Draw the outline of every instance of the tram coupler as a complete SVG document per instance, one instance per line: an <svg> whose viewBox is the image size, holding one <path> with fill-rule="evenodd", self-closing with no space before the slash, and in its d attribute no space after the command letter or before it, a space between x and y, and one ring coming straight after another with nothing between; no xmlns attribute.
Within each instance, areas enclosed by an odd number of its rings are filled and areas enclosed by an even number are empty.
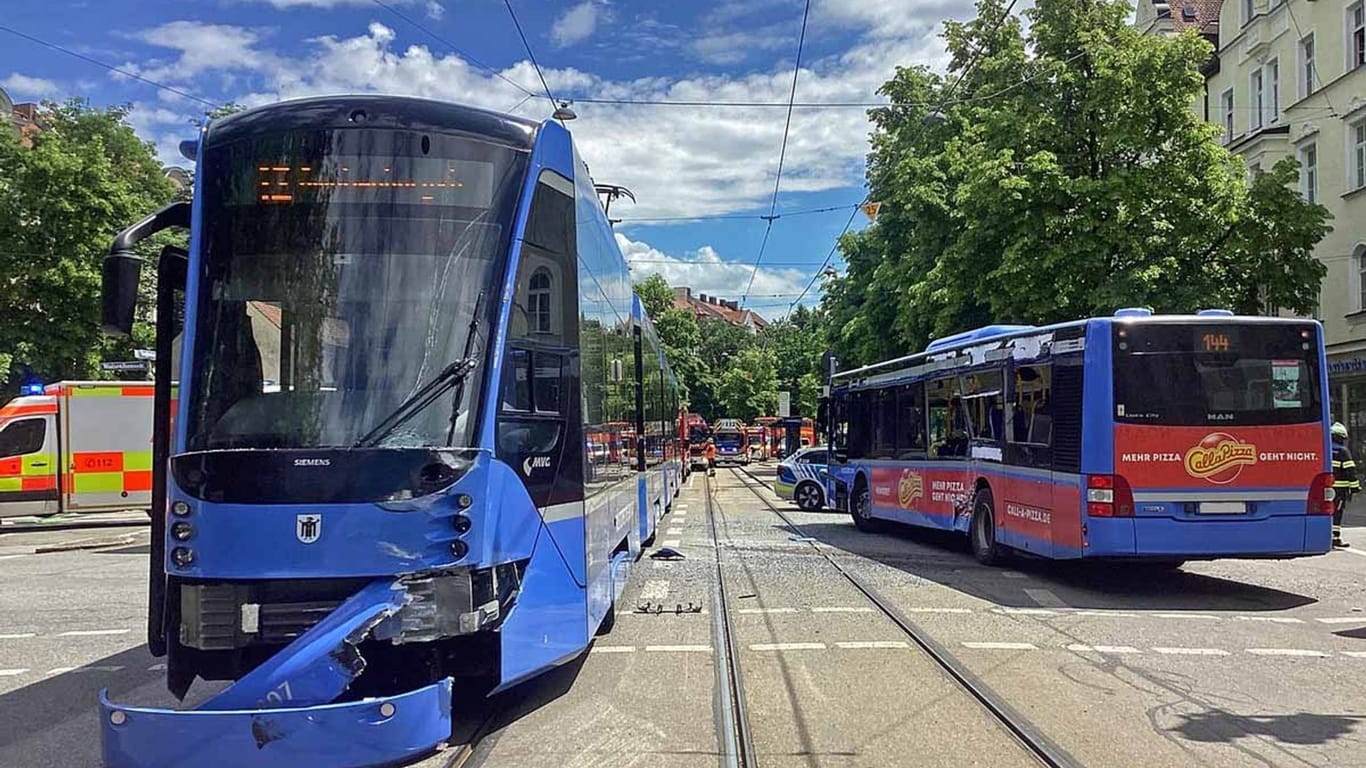
<svg viewBox="0 0 1366 768"><path fill-rule="evenodd" d="M393 764L428 752L451 734L451 677L399 695L336 703L366 665L357 648L364 639L394 631L390 621L410 599L403 583L383 578L372 582L263 664L193 710L178 710L123 706L109 701L106 689L100 695L102 758L107 768L363 768Z"/></svg>

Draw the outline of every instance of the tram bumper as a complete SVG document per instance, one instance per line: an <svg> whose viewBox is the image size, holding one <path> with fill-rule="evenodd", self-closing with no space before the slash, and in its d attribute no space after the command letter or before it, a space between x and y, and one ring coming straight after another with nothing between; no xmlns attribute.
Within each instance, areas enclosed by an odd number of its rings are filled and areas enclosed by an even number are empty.
<svg viewBox="0 0 1366 768"><path fill-rule="evenodd" d="M381 578L367 585L270 659L192 711L123 706L110 701L106 690L100 693L102 756L106 768L313 768L361 768L391 764L420 755L450 736L452 680L450 678L394 696L335 703L366 666L356 647L364 640L394 630L385 624L409 601L406 589L395 581Z"/></svg>

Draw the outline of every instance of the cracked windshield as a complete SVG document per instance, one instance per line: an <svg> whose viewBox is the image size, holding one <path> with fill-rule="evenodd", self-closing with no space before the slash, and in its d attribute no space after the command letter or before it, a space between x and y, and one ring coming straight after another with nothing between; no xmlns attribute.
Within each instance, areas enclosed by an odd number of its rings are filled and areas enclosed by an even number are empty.
<svg viewBox="0 0 1366 768"><path fill-rule="evenodd" d="M1366 766L1366 465L1366 59L1363 0L210 0L191 3L53 0L0 13L0 581L0 765L5 768L1006 767Z"/></svg>

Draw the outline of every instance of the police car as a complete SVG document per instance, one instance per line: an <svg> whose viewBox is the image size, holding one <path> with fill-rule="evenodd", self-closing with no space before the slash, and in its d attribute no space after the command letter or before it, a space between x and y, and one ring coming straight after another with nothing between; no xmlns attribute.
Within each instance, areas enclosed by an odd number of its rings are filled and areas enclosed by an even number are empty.
<svg viewBox="0 0 1366 768"><path fill-rule="evenodd" d="M826 507L825 481L827 466L827 449L823 447L811 447L800 449L778 465L777 477L774 484L774 491L782 498L794 500L802 511L818 511Z"/></svg>

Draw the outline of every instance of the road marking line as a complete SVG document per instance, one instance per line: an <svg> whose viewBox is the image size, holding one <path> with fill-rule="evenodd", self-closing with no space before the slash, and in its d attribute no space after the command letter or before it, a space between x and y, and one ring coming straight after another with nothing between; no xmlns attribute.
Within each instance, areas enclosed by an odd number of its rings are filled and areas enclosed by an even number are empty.
<svg viewBox="0 0 1366 768"><path fill-rule="evenodd" d="M866 641L862 642L836 642L835 646L842 649L906 649L910 647L909 644L903 641Z"/></svg>
<svg viewBox="0 0 1366 768"><path fill-rule="evenodd" d="M1092 645L1078 644L1070 644L1066 646L1068 650L1079 652L1092 652L1110 654L1119 654L1140 653L1139 649L1129 646Z"/></svg>
<svg viewBox="0 0 1366 768"><path fill-rule="evenodd" d="M1057 611L1041 608L994 608L991 612L1009 615L1056 615Z"/></svg>
<svg viewBox="0 0 1366 768"><path fill-rule="evenodd" d="M643 649L647 652L711 652L712 648L708 645L648 645Z"/></svg>
<svg viewBox="0 0 1366 768"><path fill-rule="evenodd" d="M151 672L160 671L164 671L167 669L167 665L164 663L158 663L152 665L147 668L147 671Z"/></svg>
<svg viewBox="0 0 1366 768"><path fill-rule="evenodd" d="M637 650L635 646L599 646L595 645L590 649L590 653L625 653L634 652Z"/></svg>
<svg viewBox="0 0 1366 768"><path fill-rule="evenodd" d="M0 634L0 640L17 639L22 639L35 637L37 633L12 633L10 634Z"/></svg>
<svg viewBox="0 0 1366 768"><path fill-rule="evenodd" d="M57 635L59 637L72 637L95 636L120 635L129 633L131 629L103 629L99 630L78 630L62 632Z"/></svg>
<svg viewBox="0 0 1366 768"><path fill-rule="evenodd" d="M25 557L30 556L27 554L13 554L7 555L0 556L0 560L4 560L13 559L21 557Z"/></svg>
<svg viewBox="0 0 1366 768"><path fill-rule="evenodd" d="M1078 611L1069 615L1079 616L1105 618L1142 618L1142 614L1120 611Z"/></svg>
<svg viewBox="0 0 1366 768"><path fill-rule="evenodd" d="M966 608L934 607L912 607L905 610L911 613L927 613L950 614L967 614L972 613L972 609ZM1035 611L1040 609L1031 609ZM870 611L873 609L866 609Z"/></svg>
<svg viewBox="0 0 1366 768"><path fill-rule="evenodd" d="M646 581L641 590L639 597L642 600L661 600L667 597L670 587L670 581L666 579L653 579Z"/></svg>
<svg viewBox="0 0 1366 768"><path fill-rule="evenodd" d="M30 671L26 668L20 668L18 669L0 669L0 677L7 677L21 675Z"/></svg>
<svg viewBox="0 0 1366 768"><path fill-rule="evenodd" d="M72 671L76 668L72 667L59 667L48 670L47 674L50 675L64 674Z"/></svg>
<svg viewBox="0 0 1366 768"><path fill-rule="evenodd" d="M1360 556L1366 556L1366 551L1358 549L1337 549L1333 551L1343 552Z"/></svg>
<svg viewBox="0 0 1366 768"><path fill-rule="evenodd" d="M743 614L787 614L798 613L800 609L792 608L748 608L744 609L738 609L736 613Z"/></svg>
<svg viewBox="0 0 1366 768"><path fill-rule="evenodd" d="M967 648L976 649L999 650L1037 650L1037 647L1031 643L1001 642L963 642L962 645Z"/></svg>
<svg viewBox="0 0 1366 768"><path fill-rule="evenodd" d="M681 540L677 539L670 539L662 542L660 547L666 547L675 548L681 545Z"/></svg>
<svg viewBox="0 0 1366 768"><path fill-rule="evenodd" d="M875 611L870 607L813 607L812 611L816 613L870 613Z"/></svg>
<svg viewBox="0 0 1366 768"><path fill-rule="evenodd" d="M1236 620L1247 621L1255 621L1276 623L1285 624L1302 624L1306 622L1298 618L1282 617L1254 616L1239 615L1234 617Z"/></svg>
<svg viewBox="0 0 1366 768"><path fill-rule="evenodd" d="M1359 623L1366 624L1366 615L1354 617L1340 617L1318 618L1317 621L1326 624L1357 624Z"/></svg>
<svg viewBox="0 0 1366 768"><path fill-rule="evenodd" d="M1366 658L1366 651L1344 651L1343 654L1350 657L1355 658Z"/></svg>
<svg viewBox="0 0 1366 768"><path fill-rule="evenodd" d="M808 650L823 650L827 648L826 644L818 642L812 643L794 642L790 643L753 644L748 647L753 651L785 651Z"/></svg>
<svg viewBox="0 0 1366 768"><path fill-rule="evenodd" d="M682 535L683 531L680 527L675 526L669 528L666 533L666 535L674 536L675 535Z"/></svg>
<svg viewBox="0 0 1366 768"><path fill-rule="evenodd" d="M1066 607L1066 603L1053 592L1046 589L1024 589L1023 592L1029 597L1041 606L1056 608Z"/></svg>
<svg viewBox="0 0 1366 768"><path fill-rule="evenodd" d="M1212 615L1200 614L1172 613L1155 613L1154 616L1161 618L1183 619L1206 620L1219 621L1220 617Z"/></svg>
<svg viewBox="0 0 1366 768"><path fill-rule="evenodd" d="M1245 650L1251 654L1265 656L1320 657L1327 657L1329 654L1320 651L1304 649L1284 648L1251 648Z"/></svg>
<svg viewBox="0 0 1366 768"><path fill-rule="evenodd" d="M999 574L1004 578L1015 579L1025 579L1029 578L1027 575L1019 572L1011 571L1004 571Z"/></svg>
<svg viewBox="0 0 1366 768"><path fill-rule="evenodd" d="M1228 651L1212 648L1186 647L1155 647L1151 649L1160 654L1175 655L1197 655L1220 656L1226 656L1230 655Z"/></svg>
<svg viewBox="0 0 1366 768"><path fill-rule="evenodd" d="M110 673L122 671L126 667L123 665L96 665L78 668L77 671L82 672L87 671L110 672Z"/></svg>

